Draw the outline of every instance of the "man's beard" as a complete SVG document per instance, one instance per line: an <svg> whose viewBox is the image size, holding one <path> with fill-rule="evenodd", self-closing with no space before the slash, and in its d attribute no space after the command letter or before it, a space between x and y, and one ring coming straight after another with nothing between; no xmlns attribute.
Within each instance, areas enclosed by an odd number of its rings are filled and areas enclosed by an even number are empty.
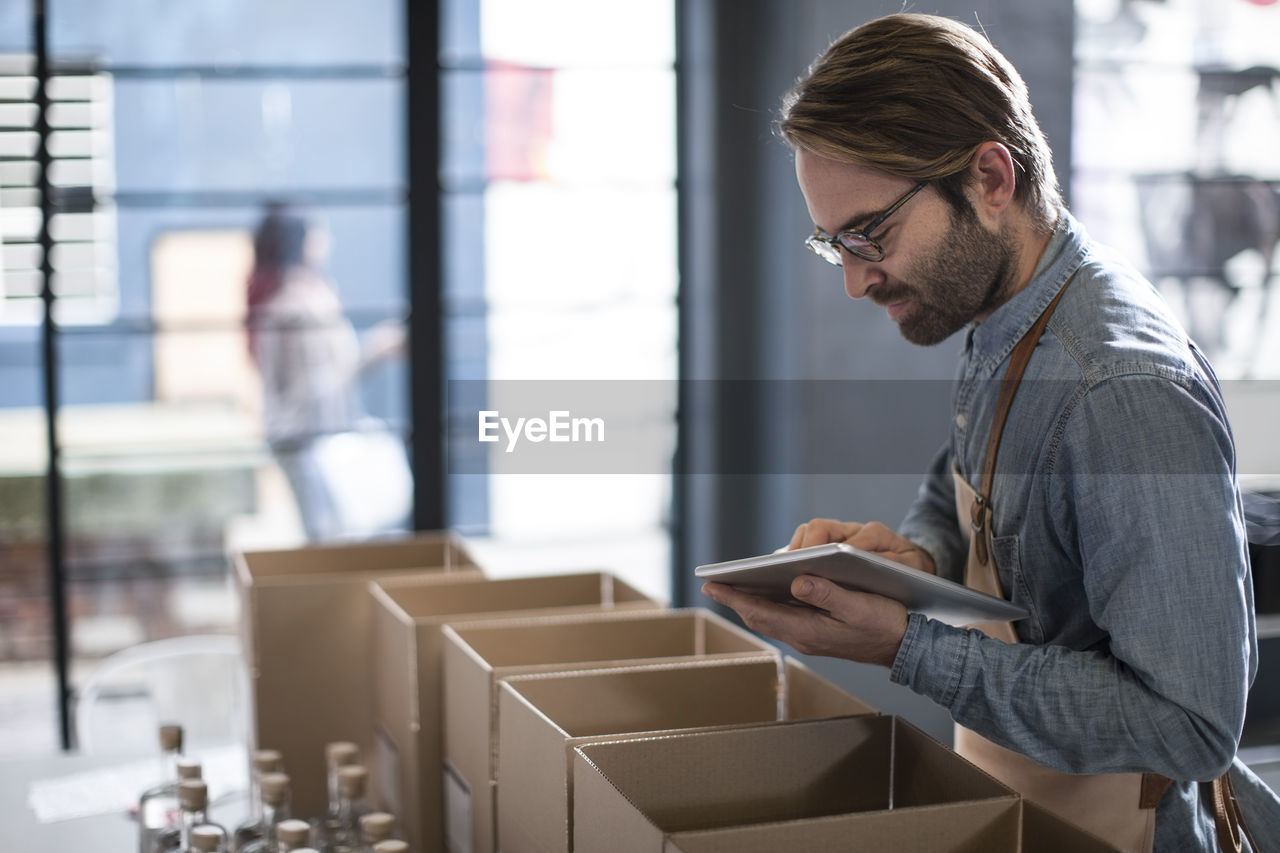
<svg viewBox="0 0 1280 853"><path fill-rule="evenodd" d="M908 299L914 302L898 320L900 331L905 339L917 345L931 346L942 342L979 315L995 308L1006 299L1016 253L1012 239L1003 233L993 233L983 226L971 206L967 205L963 211L951 210L949 229L936 252L912 265L907 271L907 280L915 283L877 294L876 303L886 305Z"/></svg>

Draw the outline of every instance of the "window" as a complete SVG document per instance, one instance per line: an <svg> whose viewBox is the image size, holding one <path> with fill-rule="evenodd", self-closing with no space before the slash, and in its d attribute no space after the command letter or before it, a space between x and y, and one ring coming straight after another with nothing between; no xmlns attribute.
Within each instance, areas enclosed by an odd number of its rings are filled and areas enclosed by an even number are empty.
<svg viewBox="0 0 1280 853"><path fill-rule="evenodd" d="M1277 285L1276 249L1280 239L1280 113L1276 110L1280 81L1280 6L1265 0L1077 0L1076 85L1073 150L1073 209L1095 237L1120 249L1145 268L1224 379L1280 376L1280 301L1271 297Z"/></svg>
<svg viewBox="0 0 1280 853"><path fill-rule="evenodd" d="M107 655L136 643L179 635L233 632L237 606L225 555L230 548L297 545L305 534L296 499L267 435L259 377L244 331L253 232L268 202L284 200L303 212L329 237L324 273L336 289L342 318L359 334L402 322L407 312L404 4L398 0L312 0L302 16L294 5L235 0L213 3L68 1L47 4L52 180L59 213L51 220L56 363L41 360L38 175L33 171L32 46L19 39L31 36L31 0L0 0L0 51L13 56L0 80L0 216L5 274L0 326L0 657L0 754L56 749L59 690L48 683L53 646L45 511L47 443L44 378L56 379L57 452L68 621L69 708L84 677ZM358 407L398 441L407 431L407 364L393 359L373 365L359 377Z"/></svg>
<svg viewBox="0 0 1280 853"><path fill-rule="evenodd" d="M677 373L674 10L672 3L602 4L573 0L530 4L512 0L444 3L442 53L445 134L441 180L445 196L445 308L448 337L450 502L453 526L481 540L477 546L497 572L600 567L615 570L653 596L670 597L668 519ZM566 398L610 412L609 431L652 430L652 455L584 473L575 463L532 470L510 460L500 445L477 443L477 410L499 411L518 398L520 417L553 409ZM615 34L609 38L583 38L593 32ZM641 401L623 411L622 400Z"/></svg>

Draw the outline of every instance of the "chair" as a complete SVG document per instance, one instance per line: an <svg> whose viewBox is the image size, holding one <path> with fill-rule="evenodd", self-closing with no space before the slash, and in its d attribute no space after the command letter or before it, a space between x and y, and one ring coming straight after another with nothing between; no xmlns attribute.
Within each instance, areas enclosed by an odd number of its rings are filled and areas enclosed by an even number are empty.
<svg viewBox="0 0 1280 853"><path fill-rule="evenodd" d="M75 728L78 746L85 754L136 754L156 751L158 726L171 721L184 726L184 752L250 742L249 683L238 637L227 635L193 635L138 644L107 657L82 685L75 710Z"/></svg>

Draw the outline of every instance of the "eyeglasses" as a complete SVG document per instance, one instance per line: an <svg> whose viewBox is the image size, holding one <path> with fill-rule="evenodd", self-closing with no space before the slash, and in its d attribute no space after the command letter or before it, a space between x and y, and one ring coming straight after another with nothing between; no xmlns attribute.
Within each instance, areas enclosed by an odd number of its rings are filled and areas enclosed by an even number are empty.
<svg viewBox="0 0 1280 853"><path fill-rule="evenodd" d="M880 262L885 258L884 249L870 234L878 228L893 214L925 186L927 182L920 182L891 205L887 210L862 229L843 230L833 236L817 230L805 240L805 245L821 258L836 266L842 266L841 249L867 261Z"/></svg>

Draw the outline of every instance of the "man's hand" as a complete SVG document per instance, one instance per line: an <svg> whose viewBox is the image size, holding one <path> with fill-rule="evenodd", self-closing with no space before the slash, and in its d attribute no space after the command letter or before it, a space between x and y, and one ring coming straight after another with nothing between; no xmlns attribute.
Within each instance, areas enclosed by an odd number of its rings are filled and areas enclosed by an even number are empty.
<svg viewBox="0 0 1280 853"><path fill-rule="evenodd" d="M818 518L799 526L785 550L837 542L851 545L865 551L875 553L930 574L936 574L934 563L929 554L880 522L858 523Z"/></svg>
<svg viewBox="0 0 1280 853"><path fill-rule="evenodd" d="M736 611L748 627L762 634L784 642L800 653L836 657L860 662L892 666L908 624L907 610L899 603L881 596L847 590L826 580L811 576L799 576L792 582L791 593L794 598L813 607L800 607L776 603L717 583L705 583L701 591L716 601Z"/></svg>

